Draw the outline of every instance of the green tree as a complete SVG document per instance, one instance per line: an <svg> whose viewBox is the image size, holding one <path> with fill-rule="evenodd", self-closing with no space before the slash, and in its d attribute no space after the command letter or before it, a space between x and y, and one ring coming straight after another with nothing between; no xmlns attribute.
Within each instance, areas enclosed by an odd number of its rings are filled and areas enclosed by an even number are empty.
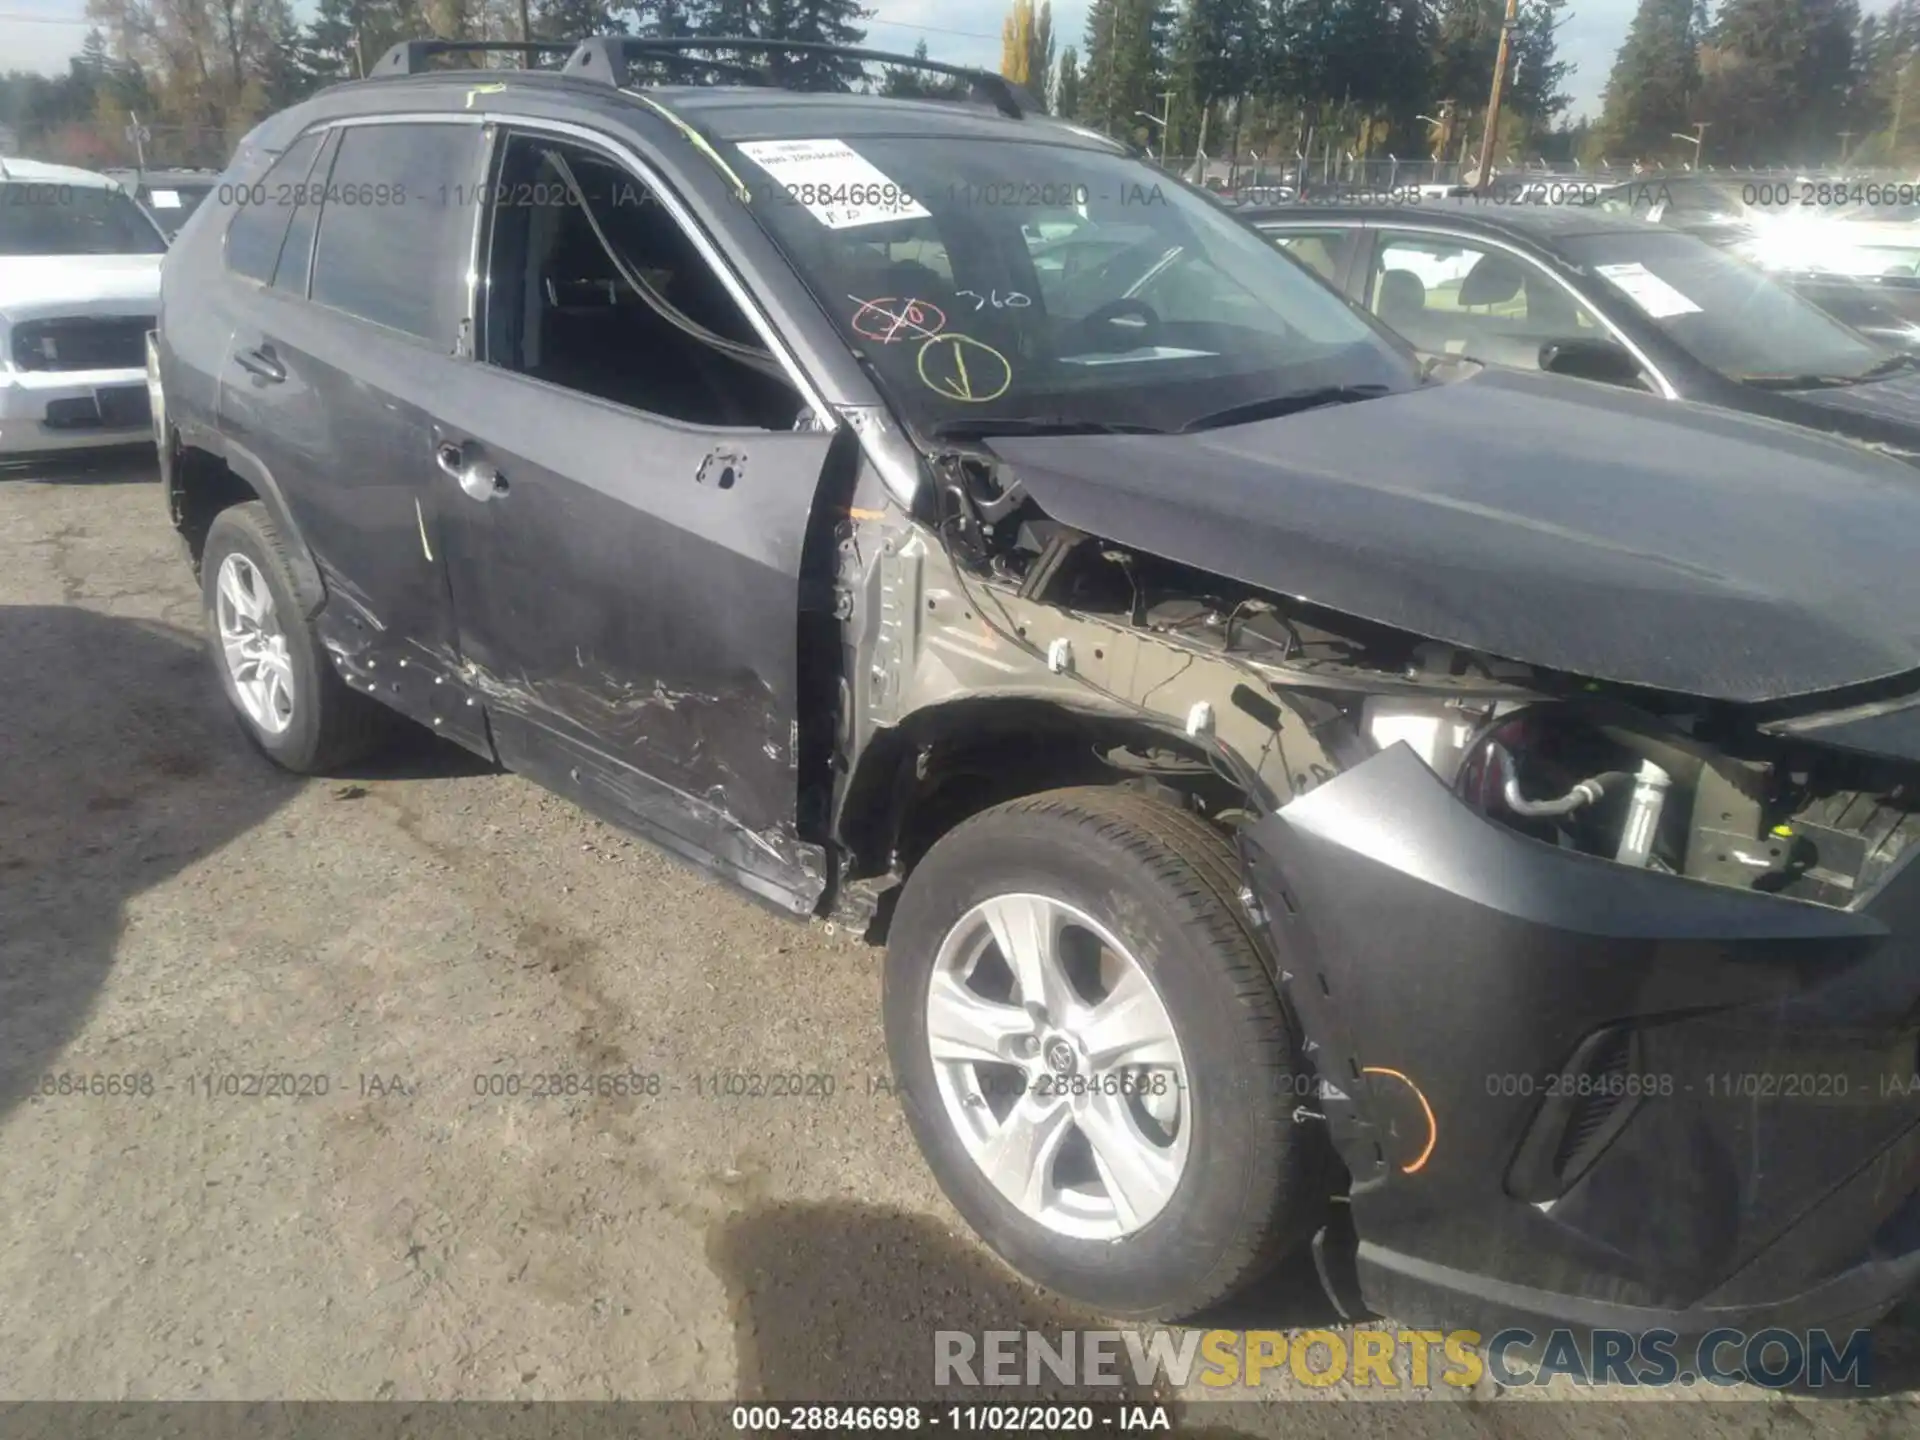
<svg viewBox="0 0 1920 1440"><path fill-rule="evenodd" d="M307 64L318 81L328 83L364 77L392 44L418 34L423 23L416 8L405 0L322 0L301 41Z"/></svg>
<svg viewBox="0 0 1920 1440"><path fill-rule="evenodd" d="M1856 0L1727 0L1710 31L1708 51L1702 55L1703 91L1697 119L1707 121L1715 159L1737 163L1789 159L1817 164L1834 159L1850 108L1854 37L1860 21Z"/></svg>
<svg viewBox="0 0 1920 1440"><path fill-rule="evenodd" d="M1081 96L1080 85L1080 70L1076 48L1070 45L1061 52L1053 85L1052 105L1055 113L1067 119L1079 119Z"/></svg>
<svg viewBox="0 0 1920 1440"><path fill-rule="evenodd" d="M1179 94L1183 122L1197 125L1195 149L1207 148L1207 120L1215 103L1240 96L1251 89L1259 69L1262 18L1259 0L1190 0L1175 29L1173 77Z"/></svg>
<svg viewBox="0 0 1920 1440"><path fill-rule="evenodd" d="M1027 87L1042 106L1047 105L1050 78L1054 69L1056 44L1050 0L1040 1L1027 37Z"/></svg>
<svg viewBox="0 0 1920 1440"><path fill-rule="evenodd" d="M966 94L967 86L957 78L903 66L889 66L884 68L879 88L879 94L895 98L952 98ZM927 42L923 39L916 42L912 55L917 60L929 59Z"/></svg>
<svg viewBox="0 0 1920 1440"><path fill-rule="evenodd" d="M1084 37L1087 59L1080 76L1077 117L1090 125L1105 126L1112 112L1111 98L1115 61L1115 11L1118 0L1090 0Z"/></svg>
<svg viewBox="0 0 1920 1440"><path fill-rule="evenodd" d="M1702 19L1694 0L1641 0L1604 91L1602 114L1592 141L1597 150L1617 162L1668 153L1674 147L1673 134L1689 127L1702 78L1698 50L1702 37Z"/></svg>
<svg viewBox="0 0 1920 1440"><path fill-rule="evenodd" d="M765 0L765 38L816 44L827 44L858 48L864 44L866 33L863 23L875 13L861 6L858 0ZM776 83L810 91L851 91L864 82L864 69L860 61L802 53L788 54L776 52L769 58L769 68Z"/></svg>

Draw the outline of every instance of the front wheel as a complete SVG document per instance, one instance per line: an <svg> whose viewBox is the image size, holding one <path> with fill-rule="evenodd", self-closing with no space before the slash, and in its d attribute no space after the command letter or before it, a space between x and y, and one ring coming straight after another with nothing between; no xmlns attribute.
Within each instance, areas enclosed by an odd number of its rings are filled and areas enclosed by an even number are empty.
<svg viewBox="0 0 1920 1440"><path fill-rule="evenodd" d="M1309 1087L1295 1034L1241 915L1238 862L1225 838L1196 816L1130 790L1087 788L1037 794L982 813L942 838L911 874L892 922L885 980L886 1037L911 1128L946 1194L986 1243L1018 1270L1061 1294L1116 1316L1182 1319L1243 1289L1309 1236L1323 1218L1332 1175L1325 1138L1292 1118Z"/></svg>

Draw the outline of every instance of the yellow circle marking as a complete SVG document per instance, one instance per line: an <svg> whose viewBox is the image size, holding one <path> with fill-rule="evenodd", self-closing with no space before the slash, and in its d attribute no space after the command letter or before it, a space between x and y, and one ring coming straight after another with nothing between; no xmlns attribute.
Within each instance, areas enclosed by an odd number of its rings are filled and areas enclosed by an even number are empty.
<svg viewBox="0 0 1920 1440"><path fill-rule="evenodd" d="M1383 1075L1398 1080L1408 1087L1418 1101L1423 1112L1429 1132L1426 1145L1418 1157L1411 1163L1401 1167L1404 1174L1414 1174L1423 1169L1431 1157L1437 1144L1437 1122L1430 1103L1419 1086L1406 1075L1398 1070L1376 1066L1362 1068L1362 1073Z"/></svg>
<svg viewBox="0 0 1920 1440"><path fill-rule="evenodd" d="M994 347L964 334L949 332L930 337L921 347L917 359L918 376L930 389L952 400L970 403L985 403L998 398L1010 388L1012 374L1010 362ZM937 349L951 353L951 373L929 373L928 358ZM970 350L975 352L976 373L968 368L967 355Z"/></svg>

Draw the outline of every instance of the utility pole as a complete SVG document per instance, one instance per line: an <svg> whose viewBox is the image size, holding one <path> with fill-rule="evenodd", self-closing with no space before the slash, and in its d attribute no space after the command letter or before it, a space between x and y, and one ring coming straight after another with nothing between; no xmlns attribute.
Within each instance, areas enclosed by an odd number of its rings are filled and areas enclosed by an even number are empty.
<svg viewBox="0 0 1920 1440"><path fill-rule="evenodd" d="M519 0L518 8L519 16L520 39L523 44L531 42L529 7L529 0ZM521 68L530 68L532 64L531 50L522 50Z"/></svg>
<svg viewBox="0 0 1920 1440"><path fill-rule="evenodd" d="M1841 142L1841 150L1838 164L1843 170L1847 163L1850 140L1854 132L1848 130L1838 131Z"/></svg>
<svg viewBox="0 0 1920 1440"><path fill-rule="evenodd" d="M1484 192L1490 181L1494 146L1509 56L1512 31L1517 19L1517 0L1507 0L1501 31L1474 188Z"/></svg>

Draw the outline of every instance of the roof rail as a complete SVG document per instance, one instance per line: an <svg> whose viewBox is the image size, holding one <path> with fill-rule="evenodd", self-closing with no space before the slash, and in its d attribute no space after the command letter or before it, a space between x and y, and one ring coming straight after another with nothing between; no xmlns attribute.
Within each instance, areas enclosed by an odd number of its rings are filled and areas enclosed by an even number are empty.
<svg viewBox="0 0 1920 1440"><path fill-rule="evenodd" d="M756 54L811 55L884 64L941 74L967 81L973 93L989 101L1000 113L1018 119L1041 108L1024 88L993 72L896 53L812 42L736 37L659 38L603 35L583 42L575 49L564 67L565 72L628 89L633 78L629 62L648 59L697 63L767 83L766 73L749 66L705 60L684 52L717 50Z"/></svg>
<svg viewBox="0 0 1920 1440"><path fill-rule="evenodd" d="M420 74L432 68L431 61L438 56L449 54L487 53L497 51L519 53L529 61L540 54L569 54L577 47L570 42L474 41L425 38L399 42L392 46L368 73L370 77Z"/></svg>

